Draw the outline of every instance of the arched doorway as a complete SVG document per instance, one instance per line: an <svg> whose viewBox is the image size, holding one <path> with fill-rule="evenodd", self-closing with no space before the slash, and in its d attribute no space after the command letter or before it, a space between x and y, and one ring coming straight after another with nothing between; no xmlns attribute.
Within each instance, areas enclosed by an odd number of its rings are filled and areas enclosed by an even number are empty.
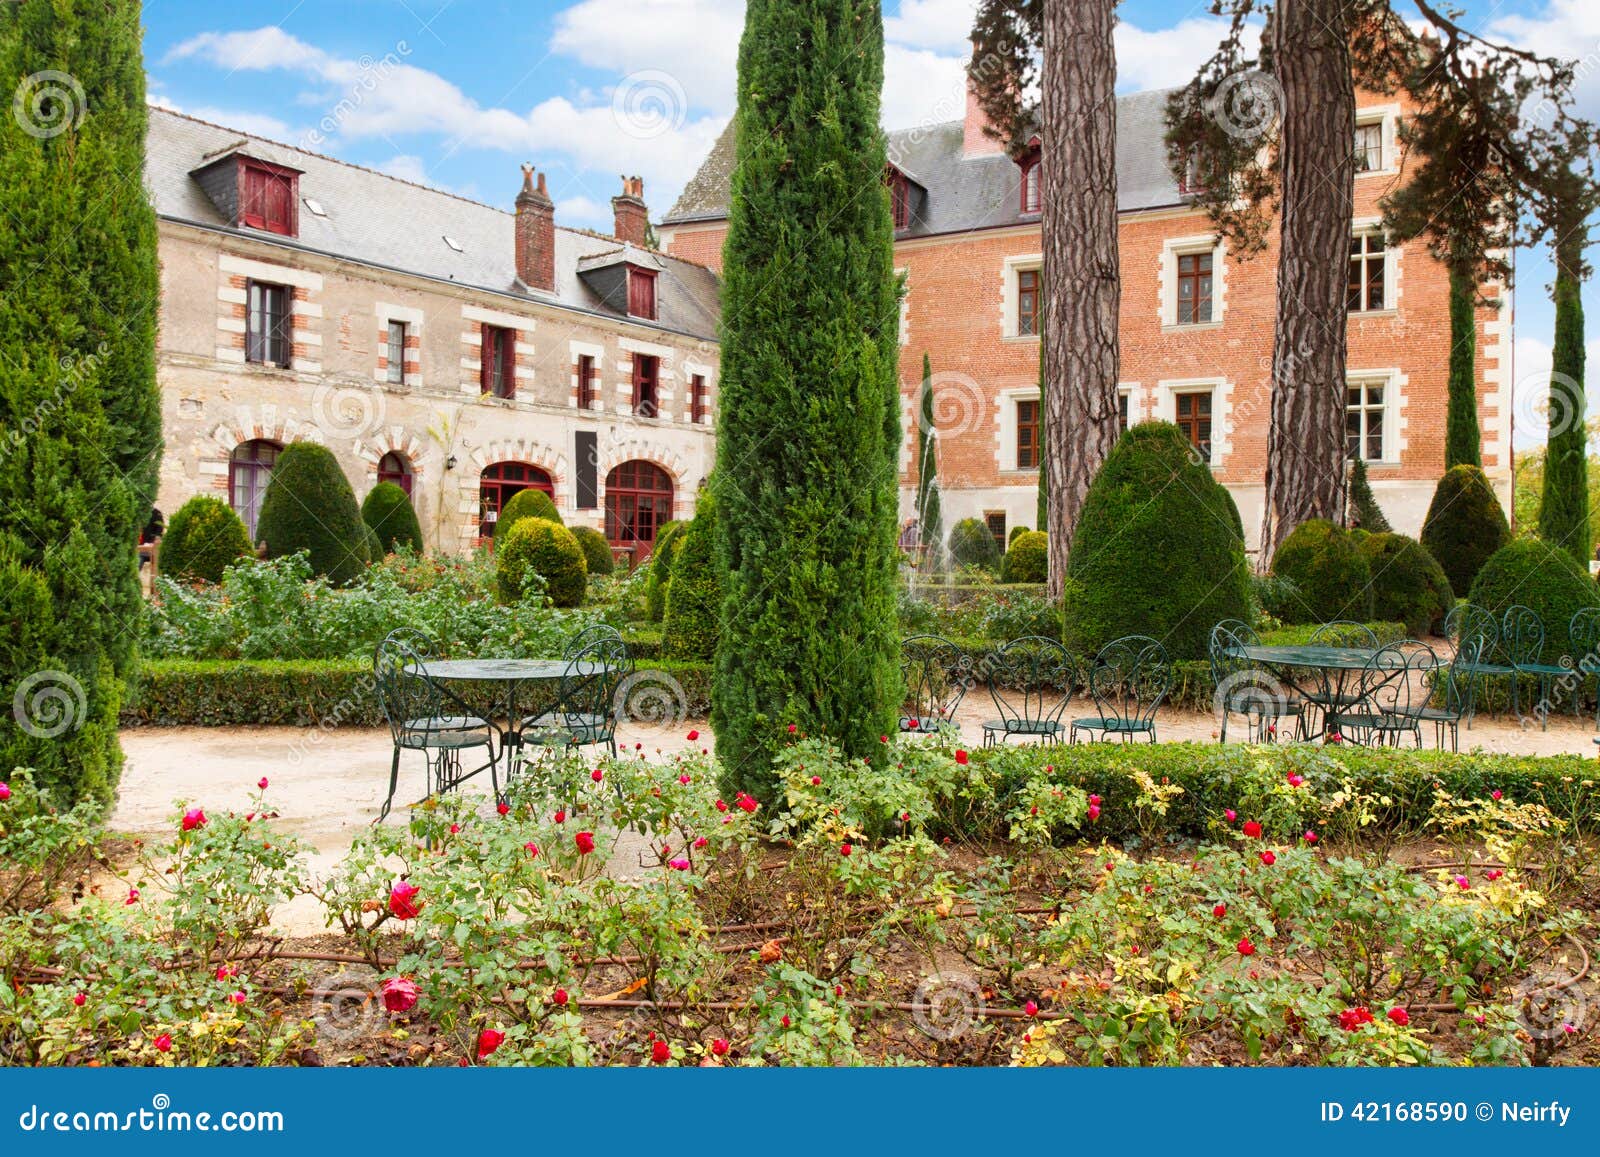
<svg viewBox="0 0 1600 1157"><path fill-rule="evenodd" d="M658 527L673 518L673 483L665 470L648 461L634 460L619 465L608 474L605 485L605 518L607 539L615 546L642 546L647 551L653 547Z"/></svg>
<svg viewBox="0 0 1600 1157"><path fill-rule="evenodd" d="M412 493L413 471L410 461L406 456L396 451L389 451L378 461L377 478L378 483L391 482L399 486L409 497Z"/></svg>
<svg viewBox="0 0 1600 1157"><path fill-rule="evenodd" d="M244 523L252 543L256 541L258 519L262 500L282 445L273 441L258 439L242 443L231 452L229 463L229 503Z"/></svg>
<svg viewBox="0 0 1600 1157"><path fill-rule="evenodd" d="M526 463L508 461L494 463L486 467L480 477L480 513L479 538L492 537L499 513L515 494L526 489L537 489L554 498L553 480L546 471Z"/></svg>

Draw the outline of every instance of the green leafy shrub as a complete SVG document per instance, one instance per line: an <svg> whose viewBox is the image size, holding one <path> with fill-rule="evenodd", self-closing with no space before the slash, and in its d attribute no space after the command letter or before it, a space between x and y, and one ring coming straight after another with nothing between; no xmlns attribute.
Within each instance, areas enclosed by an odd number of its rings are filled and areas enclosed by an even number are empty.
<svg viewBox="0 0 1600 1157"><path fill-rule="evenodd" d="M584 552L589 576L612 575L615 569L615 560L609 543L601 532L589 526L575 526L570 529L579 542Z"/></svg>
<svg viewBox="0 0 1600 1157"><path fill-rule="evenodd" d="M363 520L375 533L378 545L378 553L374 555L374 560L395 552L399 548L403 547L419 553L424 549L420 524L410 498L400 485L385 480L378 483L363 502L361 512Z"/></svg>
<svg viewBox="0 0 1600 1157"><path fill-rule="evenodd" d="M1041 583L1046 580L1048 539L1044 532L1023 530L1013 534L1003 562L1002 578L1005 583Z"/></svg>
<svg viewBox="0 0 1600 1157"><path fill-rule="evenodd" d="M1352 524L1356 527L1373 534L1389 533L1393 529L1377 502L1369 483L1366 461L1358 457L1351 464L1349 506Z"/></svg>
<svg viewBox="0 0 1600 1157"><path fill-rule="evenodd" d="M1008 548L1022 534L1031 532L1029 527L1019 524L1010 529L1007 538Z"/></svg>
<svg viewBox="0 0 1600 1157"><path fill-rule="evenodd" d="M1204 464L1195 461L1188 439L1171 423L1147 422L1131 428L1117 441L1088 491L1068 557L1064 613L1068 646L1089 655L1118 636L1144 633L1160 639L1174 659L1202 659L1212 625L1225 618L1243 618L1249 611L1248 565L1230 516L1230 498Z"/></svg>
<svg viewBox="0 0 1600 1157"><path fill-rule="evenodd" d="M1476 466L1462 464L1449 469L1438 483L1421 531L1420 541L1441 564L1453 590L1458 593L1470 590L1480 569L1490 556L1511 541L1512 534L1504 512L1486 475Z"/></svg>
<svg viewBox="0 0 1600 1157"><path fill-rule="evenodd" d="M1528 606L1540 616L1545 629L1544 662L1553 663L1573 652L1568 628L1573 614L1581 608L1600 605L1600 589L1570 554L1539 539L1520 538L1501 548L1485 561L1470 589L1469 601L1488 610L1500 620L1512 605Z"/></svg>
<svg viewBox="0 0 1600 1157"><path fill-rule="evenodd" d="M981 519L969 518L958 521L951 530L948 546L948 554L956 567L977 566L991 571L999 568L1001 556L993 535L988 526Z"/></svg>
<svg viewBox="0 0 1600 1157"><path fill-rule="evenodd" d="M667 594L662 651L667 658L709 661L714 657L722 607L723 587L715 555L716 543L715 503L708 494L702 496L694 519L676 547L677 553Z"/></svg>
<svg viewBox="0 0 1600 1157"><path fill-rule="evenodd" d="M671 579L676 545L680 537L687 532L689 524L688 520L673 520L659 527L649 560L645 594L647 615L650 622L661 622L664 616L667 594Z"/></svg>
<svg viewBox="0 0 1600 1157"><path fill-rule="evenodd" d="M216 583L221 581L226 567L241 558L253 554L247 531L239 516L222 499L200 494L186 501L171 518L161 539L157 564L161 572L182 580Z"/></svg>
<svg viewBox="0 0 1600 1157"><path fill-rule="evenodd" d="M370 560L368 533L350 485L330 449L313 442L295 442L286 447L278 457L263 499L258 520L258 538L266 543L269 559L306 551L314 574L325 575L338 586L357 579Z"/></svg>
<svg viewBox="0 0 1600 1157"><path fill-rule="evenodd" d="M1326 520L1314 519L1301 524L1282 542L1272 560L1272 574L1293 583L1294 593L1275 613L1285 621L1293 623L1325 622L1338 619L1359 621L1372 618L1371 565L1352 534Z"/></svg>
<svg viewBox="0 0 1600 1157"><path fill-rule="evenodd" d="M531 572L543 580L546 595L556 607L573 607L582 604L587 584L587 565L582 547L572 532L559 523L540 518L522 518L496 549L497 585L500 600L508 604L524 598L526 578Z"/></svg>
<svg viewBox="0 0 1600 1157"><path fill-rule="evenodd" d="M552 498L543 491L535 488L529 488L516 492L498 514L495 526L494 539L497 549L513 525L521 519L533 517L561 524L563 520Z"/></svg>
<svg viewBox="0 0 1600 1157"><path fill-rule="evenodd" d="M1455 601L1448 579L1438 561L1415 539L1395 533L1373 533L1360 537L1358 545L1368 561L1371 573L1372 615L1378 619L1404 622L1411 636L1418 637L1436 630Z"/></svg>

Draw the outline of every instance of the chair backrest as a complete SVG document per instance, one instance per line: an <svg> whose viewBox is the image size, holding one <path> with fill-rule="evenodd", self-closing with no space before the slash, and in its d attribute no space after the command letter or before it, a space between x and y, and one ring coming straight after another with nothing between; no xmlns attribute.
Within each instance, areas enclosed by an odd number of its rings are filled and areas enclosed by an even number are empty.
<svg viewBox="0 0 1600 1157"><path fill-rule="evenodd" d="M1459 716L1469 716L1472 712L1474 704L1478 667L1484 652L1485 640L1482 636L1469 634L1457 647L1454 656L1445 671L1443 691L1443 705L1446 710Z"/></svg>
<svg viewBox="0 0 1600 1157"><path fill-rule="evenodd" d="M1240 648L1255 645L1259 641L1252 628L1242 621L1235 619L1225 619L1218 622L1212 629L1209 635L1207 653L1214 684L1220 689L1250 669L1253 665L1249 659L1235 652Z"/></svg>
<svg viewBox="0 0 1600 1157"><path fill-rule="evenodd" d="M1238 653L1241 648L1258 645L1259 639L1254 630L1240 620L1230 619L1219 622L1211 631L1208 643L1208 658L1214 686L1213 709L1218 716L1229 713L1267 716L1281 714L1289 696L1278 680L1246 656Z"/></svg>
<svg viewBox="0 0 1600 1157"><path fill-rule="evenodd" d="M1585 607L1577 611L1570 620L1569 632L1575 668L1586 673L1592 673L1600 668L1600 607Z"/></svg>
<svg viewBox="0 0 1600 1157"><path fill-rule="evenodd" d="M569 658L559 686L558 699L554 711L571 725L589 724L601 740L611 740L623 707L617 692L632 671L632 661L625 643L618 635L598 638Z"/></svg>
<svg viewBox="0 0 1600 1157"><path fill-rule="evenodd" d="M1513 605L1506 611L1502 621L1501 647L1512 666L1539 664L1542 658L1545 634L1544 626L1540 617L1532 608L1520 605Z"/></svg>
<svg viewBox="0 0 1600 1157"><path fill-rule="evenodd" d="M1170 660L1161 642L1148 636L1132 635L1115 640L1103 647L1096 657L1089 678L1090 690L1102 719L1125 723L1151 723L1170 686Z"/></svg>
<svg viewBox="0 0 1600 1157"><path fill-rule="evenodd" d="M447 714L445 696L439 685L426 675L424 665L425 659L411 644L400 630L384 638L377 646L374 658L374 679L381 706L395 743L424 741L434 730L441 730L442 717Z"/></svg>
<svg viewBox="0 0 1600 1157"><path fill-rule="evenodd" d="M1379 647L1376 635L1369 627L1362 623L1344 620L1337 620L1322 625L1312 634L1310 641L1311 645L1375 650Z"/></svg>
<svg viewBox="0 0 1600 1157"><path fill-rule="evenodd" d="M974 680L972 658L953 643L937 636L924 634L907 637L901 644L901 654L904 691L899 724L902 730L933 730L939 723L953 722L956 709Z"/></svg>
<svg viewBox="0 0 1600 1157"><path fill-rule="evenodd" d="M1079 672L1069 652L1056 640L1040 636L1025 636L1010 641L999 648L992 658L988 679L992 697L1008 733L1037 734L1051 730L1050 725L1058 723L1075 690Z"/></svg>
<svg viewBox="0 0 1600 1157"><path fill-rule="evenodd" d="M1389 644L1377 650L1363 670L1360 686L1360 696L1365 709L1381 715L1403 719L1416 719L1431 699L1439 666L1437 656L1429 646L1414 640Z"/></svg>
<svg viewBox="0 0 1600 1157"><path fill-rule="evenodd" d="M570 659L580 653L592 643L608 638L621 638L620 632L610 624L602 623L593 623L578 631L564 643L562 657Z"/></svg>

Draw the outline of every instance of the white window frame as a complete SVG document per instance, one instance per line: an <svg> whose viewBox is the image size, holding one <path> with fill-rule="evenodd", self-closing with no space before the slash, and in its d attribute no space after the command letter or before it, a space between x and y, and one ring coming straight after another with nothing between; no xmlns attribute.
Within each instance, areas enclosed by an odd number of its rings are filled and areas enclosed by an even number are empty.
<svg viewBox="0 0 1600 1157"><path fill-rule="evenodd" d="M1222 327L1225 313L1227 277L1226 242L1213 234L1166 239L1163 244L1158 285L1160 322L1164 332L1194 332L1211 330ZM1180 324L1178 320L1178 269L1179 257L1207 253L1212 253L1212 313L1209 321Z"/></svg>
<svg viewBox="0 0 1600 1157"><path fill-rule="evenodd" d="M1003 340L1034 342L1039 340L1039 334L1020 334L1019 329L1019 274L1024 271L1042 272L1042 253L1009 257L1004 260L1002 273L1001 334ZM1041 275L1039 293L1043 294L1044 288ZM1043 317L1042 300L1041 302L1041 326Z"/></svg>
<svg viewBox="0 0 1600 1157"><path fill-rule="evenodd" d="M1348 312L1348 316L1354 318L1382 316L1392 313L1396 310L1399 296L1399 246L1384 234L1380 218L1363 218L1353 222L1352 241L1357 237L1377 235L1383 237L1385 245L1383 254L1384 268L1384 303L1380 309L1364 309Z"/></svg>
<svg viewBox="0 0 1600 1157"><path fill-rule="evenodd" d="M1037 475L1037 467L1021 468L1017 467L1018 437L1018 425L1017 402L1022 401L1036 401L1041 399L1040 392L1036 384L999 391L996 397L997 416L996 433L996 467L999 474L1016 477L1031 477ZM1040 421L1041 435L1043 426L1043 412L1041 408Z"/></svg>
<svg viewBox="0 0 1600 1157"><path fill-rule="evenodd" d="M1382 165L1376 169L1357 170L1355 174L1357 179L1374 176L1391 175L1398 173L1398 125L1400 109L1396 103L1358 109L1352 129L1377 125L1381 128ZM1352 150L1354 147L1354 130L1352 136Z"/></svg>
<svg viewBox="0 0 1600 1157"><path fill-rule="evenodd" d="M1376 385L1383 389L1382 414L1382 458L1363 458L1370 466L1398 466L1406 446L1404 409L1406 401L1404 390L1406 377L1397 367L1347 372L1346 380L1346 395L1344 413L1349 416L1348 389L1358 386L1370 387ZM1365 448L1365 432L1363 428L1362 448Z"/></svg>
<svg viewBox="0 0 1600 1157"><path fill-rule="evenodd" d="M1177 418L1177 394L1212 392L1212 408L1211 453L1207 464L1215 471L1224 466L1231 451L1231 431L1233 387L1232 381L1223 377L1166 380L1158 382L1154 389L1151 415L1154 419L1175 423ZM1130 423L1132 420L1132 410L1130 405Z"/></svg>

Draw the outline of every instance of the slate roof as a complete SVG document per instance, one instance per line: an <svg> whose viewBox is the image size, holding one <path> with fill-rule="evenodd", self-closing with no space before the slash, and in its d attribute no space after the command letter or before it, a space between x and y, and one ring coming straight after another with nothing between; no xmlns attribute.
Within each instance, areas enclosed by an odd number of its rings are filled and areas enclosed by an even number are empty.
<svg viewBox="0 0 1600 1157"><path fill-rule="evenodd" d="M955 121L888 133L888 160L925 187L928 194L915 205L911 225L896 235L902 238L1037 222L1039 215L1020 212L1020 170L1011 158L1001 153L963 156L964 122ZM1117 99L1117 156L1119 212L1183 205L1188 198L1181 194L1166 164L1165 105L1171 89L1126 94ZM734 151L734 129L731 121L705 161L661 223L667 225L726 218Z"/></svg>
<svg viewBox="0 0 1600 1157"><path fill-rule="evenodd" d="M580 261L619 250L617 238L556 225L556 286L553 294L530 291L517 280L514 262L514 213L290 146L158 108L150 108L145 182L160 217L391 270L409 273L701 338L716 338L720 289L716 274L694 263L646 250L658 266L658 323L633 319L611 307L579 277ZM191 173L231 151L300 170L299 236L294 238L230 224ZM307 202L317 202L325 215L314 214ZM460 246L459 252L444 240L448 236Z"/></svg>

